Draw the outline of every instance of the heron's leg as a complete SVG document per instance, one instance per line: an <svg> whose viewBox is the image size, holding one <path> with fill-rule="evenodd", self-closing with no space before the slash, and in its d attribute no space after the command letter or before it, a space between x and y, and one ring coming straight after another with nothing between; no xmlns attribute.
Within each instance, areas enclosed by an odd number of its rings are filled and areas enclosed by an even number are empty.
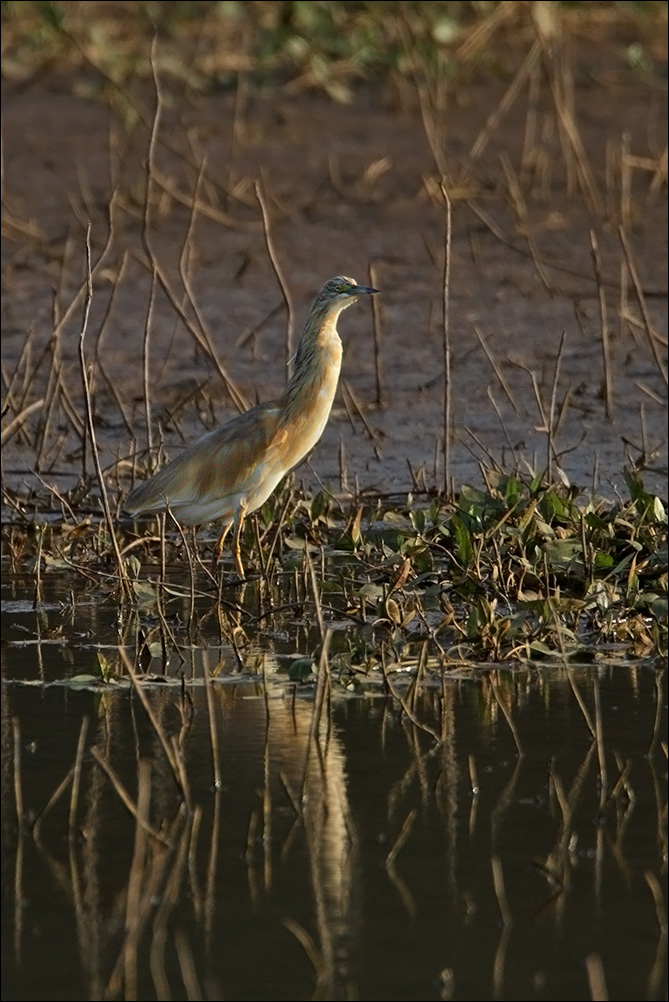
<svg viewBox="0 0 669 1002"><path fill-rule="evenodd" d="M223 548L224 542L229 531L232 523L228 523L223 529L219 538L214 557L212 562L214 571L220 559Z"/></svg>
<svg viewBox="0 0 669 1002"><path fill-rule="evenodd" d="M234 552L236 565L240 578L244 578L244 568L241 560L240 545L241 533L247 506L246 502L240 502L235 520L235 533Z"/></svg>

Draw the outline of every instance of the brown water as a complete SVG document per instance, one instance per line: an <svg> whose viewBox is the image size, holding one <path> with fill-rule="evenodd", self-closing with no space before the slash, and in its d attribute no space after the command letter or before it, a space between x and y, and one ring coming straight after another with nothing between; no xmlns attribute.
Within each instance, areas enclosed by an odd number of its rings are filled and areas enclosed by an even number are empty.
<svg viewBox="0 0 669 1002"><path fill-rule="evenodd" d="M612 657L590 666L531 664L430 674L413 694L409 674L390 676L395 696L384 694L380 680L355 697L333 683L322 706L315 682L294 687L278 669L312 650L303 629L256 637L241 673L214 636L203 637L178 668L141 682L154 725L131 682L103 685L88 680L99 651L118 666L116 607L75 597L74 622L65 578L35 611L20 585L5 578L2 613L3 739L3 998L418 999L579 999L598 996L588 981L588 964L600 965L610 998L664 998L667 990L666 942L662 924L666 871L666 670ZM207 696L200 666L214 667L221 658L223 669ZM146 835L120 797L121 786L153 831ZM161 732L182 769L178 783L157 733ZM212 720L219 750L212 753Z"/></svg>

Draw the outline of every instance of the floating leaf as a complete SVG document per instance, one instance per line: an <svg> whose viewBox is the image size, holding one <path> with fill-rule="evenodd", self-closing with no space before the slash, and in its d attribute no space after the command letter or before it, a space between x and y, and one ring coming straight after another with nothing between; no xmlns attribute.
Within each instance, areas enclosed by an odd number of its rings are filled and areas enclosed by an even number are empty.
<svg viewBox="0 0 669 1002"><path fill-rule="evenodd" d="M146 581L144 580L135 580L131 583L139 604L154 604L157 599L155 587Z"/></svg>
<svg viewBox="0 0 669 1002"><path fill-rule="evenodd" d="M290 681L298 682L303 681L313 676L316 670L315 662L311 658L305 657L296 660L291 663L288 669L288 677Z"/></svg>

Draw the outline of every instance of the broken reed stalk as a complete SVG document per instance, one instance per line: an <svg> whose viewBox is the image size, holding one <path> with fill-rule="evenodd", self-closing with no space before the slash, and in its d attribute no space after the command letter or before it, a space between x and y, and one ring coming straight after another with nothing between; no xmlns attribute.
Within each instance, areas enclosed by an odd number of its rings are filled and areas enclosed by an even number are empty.
<svg viewBox="0 0 669 1002"><path fill-rule="evenodd" d="M376 391L375 400L377 406L381 408L385 405L384 394L381 357L381 308L378 296L371 296L372 316L373 349L374 353L375 387ZM369 285L373 288L377 288L377 274L375 266L370 263L368 267L368 273Z"/></svg>
<svg viewBox="0 0 669 1002"><path fill-rule="evenodd" d="M553 457L557 458L555 447L555 438L557 434L557 427L555 421L555 416L557 397L557 393L561 363L566 337L566 329L562 332L555 365L548 418L547 437L547 472L549 480L552 480L552 467Z"/></svg>
<svg viewBox="0 0 669 1002"><path fill-rule="evenodd" d="M441 177L440 188L446 206L442 300L443 365L443 382L444 386L443 401L443 489L446 495L451 487L451 465L452 399L451 358L450 323L450 283L452 227L452 213L451 200L447 190L445 178Z"/></svg>
<svg viewBox="0 0 669 1002"><path fill-rule="evenodd" d="M294 352L294 307L291 295L281 269L280 264L274 246L271 231L269 213L263 189L264 184L254 181L254 191L261 210L263 231L267 251L271 265L280 288L287 312L286 333L286 376L288 380L291 376Z"/></svg>
<svg viewBox="0 0 669 1002"><path fill-rule="evenodd" d="M593 676L593 692L595 708L595 735L599 765L600 812L600 818L602 818L604 811L608 795L608 777L606 756L604 743L602 710L601 699L601 694L598 675Z"/></svg>
<svg viewBox="0 0 669 1002"><path fill-rule="evenodd" d="M187 626L187 635L189 643L192 644L193 640L192 632L195 619L195 570L193 557L183 528L172 512L170 507L168 506L165 514L171 519L180 535L187 558L189 574L189 608Z"/></svg>
<svg viewBox="0 0 669 1002"><path fill-rule="evenodd" d="M80 836L76 823L76 816L80 793L84 754L89 724L89 717L83 717L81 724L73 770L68 822L68 838L72 844Z"/></svg>
<svg viewBox="0 0 669 1002"><path fill-rule="evenodd" d="M494 410L505 438L506 442L511 454L514 458L514 462L517 469L521 469L521 457L514 442L513 442L500 408L492 392L492 387L487 386L487 395Z"/></svg>
<svg viewBox="0 0 669 1002"><path fill-rule="evenodd" d="M115 381L107 372L102 361L101 345L110 319L116 306L116 298L125 278L129 256L127 249L123 253L121 263L114 278L111 294L108 298L104 316L100 328L100 332L95 346L93 358L100 375L104 381L108 393L115 403L130 440L134 438L134 431L132 419L128 407L121 398ZM116 470L118 476L118 464Z"/></svg>
<svg viewBox="0 0 669 1002"><path fill-rule="evenodd" d="M315 611L320 633L321 642L324 646L327 639L322 611L319 586L312 560L308 550L308 545L306 545L304 551L304 557L309 576L313 598Z"/></svg>
<svg viewBox="0 0 669 1002"><path fill-rule="evenodd" d="M486 147L490 138L506 116L518 97L525 83L535 71L541 50L541 45L540 41L535 41L529 51L502 99L488 117L483 128L479 133L470 151L470 159L475 160L480 158ZM525 145L523 159L527 157L528 141L526 132Z"/></svg>
<svg viewBox="0 0 669 1002"><path fill-rule="evenodd" d="M152 826L147 818L143 817L137 805L128 792L115 771L96 746L92 746L90 750L92 756L106 775L119 798L128 811L156 844L165 847L169 844L166 835ZM74 766L68 775L67 780L71 778L74 772ZM47 806L50 810L53 805L52 798ZM46 807L41 816L40 821L46 813ZM61 792L60 786L57 793Z"/></svg>
<svg viewBox="0 0 669 1002"><path fill-rule="evenodd" d="M183 928L178 928L175 932L174 937L176 952L179 962L179 967L187 999L204 999L205 991L199 982L197 974L198 968L186 932Z"/></svg>
<svg viewBox="0 0 669 1002"><path fill-rule="evenodd" d="M40 398L24 408L3 428L0 437L0 445L4 445L17 432L23 427L26 420L33 412L38 411L44 407L45 403L45 398ZM41 455L39 451L37 456Z"/></svg>
<svg viewBox="0 0 669 1002"><path fill-rule="evenodd" d="M418 813L417 808L412 808L407 815L404 821L401 829L393 845L387 855L385 861L386 868L392 868L400 852L406 843L412 829Z"/></svg>
<svg viewBox="0 0 669 1002"><path fill-rule="evenodd" d="M632 199L631 195L632 185L632 175L630 150L631 138L629 131L625 130L621 136L620 159L620 216L622 229L627 233L632 223Z"/></svg>
<svg viewBox="0 0 669 1002"><path fill-rule="evenodd" d="M496 671L490 672L490 682L493 694L498 705L502 711L513 737L516 747L519 759L524 758L524 753L519 733L514 721L510 710L505 699L499 690L500 686L496 676Z"/></svg>
<svg viewBox="0 0 669 1002"><path fill-rule="evenodd" d="M100 460L96 437L93 410L84 344L88 326L93 296L93 287L90 238L91 228L89 223L86 232L86 271L87 279L84 312L79 340L79 358L86 413L86 422L100 495L100 499L116 562L120 587L125 598L131 602L133 598L133 593L119 547Z"/></svg>
<svg viewBox="0 0 669 1002"><path fill-rule="evenodd" d="M135 825L135 834L132 859L128 879L125 906L125 923L126 936L121 953L123 968L123 981L126 998L136 998L138 990L138 962L142 908L141 909L142 895L146 879L148 843L145 830L142 824ZM145 821L148 817L151 797L151 762L142 758L138 763L137 806L137 816Z"/></svg>
<svg viewBox="0 0 669 1002"><path fill-rule="evenodd" d="M37 541L37 549L35 567L35 585L34 596L32 605L33 609L37 609L42 600L41 581L41 575L42 557L44 536L46 529L46 524L41 524L36 527Z"/></svg>
<svg viewBox="0 0 669 1002"><path fill-rule="evenodd" d="M13 745L13 767L14 785L17 825L19 831L23 831L24 819L24 806L21 777L21 728L20 719L16 716L12 716L12 723Z"/></svg>
<svg viewBox="0 0 669 1002"><path fill-rule="evenodd" d="M512 912L509 903L505 888L502 864L500 857L496 855L491 858L491 864L494 890L504 927L510 927L513 923Z"/></svg>
<svg viewBox="0 0 669 1002"><path fill-rule="evenodd" d="M600 319L600 329L604 378L603 390L606 416L608 420L612 420L613 383L610 356L609 331L606 298L602 279L600 255L595 231L590 228L590 244L598 296Z"/></svg>
<svg viewBox="0 0 669 1002"><path fill-rule="evenodd" d="M126 652L123 648L118 648L135 690L147 714L156 735L160 743L173 775L176 785L183 797L189 811L193 808L190 799L190 790L187 785L184 785L182 771L178 763L174 747L168 739L164 729L154 713L146 693Z"/></svg>
<svg viewBox="0 0 669 1002"><path fill-rule="evenodd" d="M668 381L667 369L659 353L656 336L650 321L645 298L628 239L623 226L617 229L622 247L628 272L631 278L637 301L643 320L645 330L656 365L666 386Z"/></svg>
<svg viewBox="0 0 669 1002"><path fill-rule="evenodd" d="M520 415L520 410L511 388L502 371L497 361L490 350L486 342L478 328L475 325L473 328L479 342L506 396L517 415Z"/></svg>
<svg viewBox="0 0 669 1002"><path fill-rule="evenodd" d="M153 443L149 371L150 339L155 301L156 279L156 273L154 268L151 277L150 293L144 329L142 361L143 373L143 382L147 448L150 463L153 453Z"/></svg>
<svg viewBox="0 0 669 1002"><path fill-rule="evenodd" d="M591 998L592 1002L608 1002L609 996L606 984L605 975L602 960L600 954L591 953L586 957L585 961Z"/></svg>
<svg viewBox="0 0 669 1002"><path fill-rule="evenodd" d="M326 759L320 750L319 737L321 733L321 722L326 701L329 709L332 702L331 679L329 669L329 651L332 638L332 630L328 628L323 637L319 662L316 691L310 724L309 736L306 745L302 779L301 806L303 811L308 799L308 789L309 767L312 752L312 748L319 749L316 754L317 761L322 762ZM326 743L329 739L331 722L328 714Z"/></svg>
<svg viewBox="0 0 669 1002"><path fill-rule="evenodd" d="M213 784L216 791L221 788L222 782L220 760L220 749L216 717L216 709L213 696L211 675L208 666L208 653L205 647L202 651L203 665L203 673L207 706L210 742L212 758Z"/></svg>
<svg viewBox="0 0 669 1002"><path fill-rule="evenodd" d="M576 115L574 107L574 82L571 62L567 59L565 49L561 46L559 65L556 66L548 49L544 48L543 52L547 83L552 96L557 115L558 129L562 145L568 177L573 177L583 196L587 206L596 216L601 216L603 212L602 201L583 144L576 122Z"/></svg>
<svg viewBox="0 0 669 1002"><path fill-rule="evenodd" d="M189 222L179 259L179 273L187 299L208 347L209 354L216 357L216 351L203 314L199 307L192 287L191 270L191 264L193 256L191 247L193 230L198 216L199 193L205 179L205 172L206 160L203 156L199 169L194 192L191 198ZM248 405L242 393L235 385L220 361L215 362L228 391L239 410L247 409Z"/></svg>

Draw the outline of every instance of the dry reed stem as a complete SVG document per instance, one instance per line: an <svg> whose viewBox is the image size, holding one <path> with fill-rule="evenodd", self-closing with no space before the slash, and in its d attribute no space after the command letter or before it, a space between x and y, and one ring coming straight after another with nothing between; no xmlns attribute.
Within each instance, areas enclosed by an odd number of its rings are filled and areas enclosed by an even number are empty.
<svg viewBox="0 0 669 1002"><path fill-rule="evenodd" d="M597 288L600 319L600 331L604 380L603 391L605 406L606 419L613 420L613 382L610 357L609 330L606 298L602 280L601 263L596 235L594 229L589 230L593 266Z"/></svg>
<svg viewBox="0 0 669 1002"><path fill-rule="evenodd" d="M608 1002L609 998L601 955L594 953L590 953L585 959L586 968L591 999L595 1002Z"/></svg>
<svg viewBox="0 0 669 1002"><path fill-rule="evenodd" d="M184 929L180 928L175 931L175 945L187 999L191 1002L201 1002L204 996L199 984L197 974L197 969L188 938Z"/></svg>
<svg viewBox="0 0 669 1002"><path fill-rule="evenodd" d="M142 348L142 364L144 405L146 428L147 450L149 458L153 456L153 440L151 410L150 381L149 375L150 339L153 322L153 316L155 304L156 274L154 269L151 275L151 279L149 299L145 321Z"/></svg>
<svg viewBox="0 0 669 1002"><path fill-rule="evenodd" d="M153 917L153 933L150 952L150 967L155 980L158 966L155 955L164 940L164 929L166 922L166 913L173 911L175 904L174 886L180 882L183 868L179 863L183 857L183 835L179 844L179 852L175 866L171 852L159 851L134 857L137 872L130 875L130 880L140 883L141 893L134 909L127 917L126 935L102 999L112 999L117 997L123 987L123 976L128 963L134 964L133 956L139 955L142 936L151 918ZM156 984L164 987L168 985L167 978L160 980L160 970ZM170 998L168 986L166 994L158 993L159 998ZM157 911L155 901L159 902ZM134 996L126 994L126 998Z"/></svg>
<svg viewBox="0 0 669 1002"><path fill-rule="evenodd" d="M501 709L513 737L516 747L519 759L523 758L525 753L523 749L518 730L513 719L511 711L506 700L501 693L499 683L496 677L496 671L492 671L489 676L490 680L491 688L497 703Z"/></svg>
<svg viewBox="0 0 669 1002"><path fill-rule="evenodd" d="M513 441L501 410L493 394L491 385L486 388L486 393L496 415L505 438L507 446L513 459L515 468L522 469L522 458L517 446ZM483 473L483 480L490 490L489 480L487 473Z"/></svg>
<svg viewBox="0 0 669 1002"><path fill-rule="evenodd" d="M263 886L266 893L271 890L273 881L272 853L273 831L271 781L270 731L268 726L265 733L263 761L263 789L262 794L263 828L262 836L263 852Z"/></svg>
<svg viewBox="0 0 669 1002"><path fill-rule="evenodd" d="M24 809L23 794L21 774L21 728L20 719L16 716L12 716L11 722L12 726L13 748L13 778L15 806L16 810L17 826L20 833L24 829Z"/></svg>
<svg viewBox="0 0 669 1002"><path fill-rule="evenodd" d="M152 178L157 185L176 202L196 213L224 227L236 230L250 231L257 229L257 224L253 222L242 223L226 212L196 197L192 194L183 192L171 178L154 166L152 170Z"/></svg>
<svg viewBox="0 0 669 1002"><path fill-rule="evenodd" d="M165 953L168 940L168 921L178 903L178 895L182 885L185 862L190 843L191 828L187 821L184 823L183 813L176 823L182 824L181 832L178 838L176 860L169 852L153 857L147 885L147 891L162 881L162 886L156 890L150 904L154 916L149 957L149 964L156 991L156 997L160 999L171 999L171 987L165 967ZM154 904L158 901L157 910Z"/></svg>
<svg viewBox="0 0 669 1002"><path fill-rule="evenodd" d="M353 388L345 378L342 378L341 383L345 405L350 401L362 424L370 440L373 444L375 454L377 459L381 459L383 455L379 436L371 426L365 415L361 404ZM352 424L352 417L347 405L347 413Z"/></svg>
<svg viewBox="0 0 669 1002"><path fill-rule="evenodd" d="M520 67L504 95L493 111L488 117L483 128L480 132L470 150L470 156L472 160L477 160L483 153L493 132L495 131L515 102L523 86L533 73L538 62L541 51L541 46L539 42L535 41L525 57Z"/></svg>
<svg viewBox="0 0 669 1002"><path fill-rule="evenodd" d="M161 745L177 786L186 800L187 806L191 809L187 795L188 791L182 788L181 781L181 772L175 757L172 745L168 739L162 726L154 713L144 688L141 684L133 666L125 650L120 648L120 653L135 690L148 716L154 731Z"/></svg>
<svg viewBox="0 0 669 1002"><path fill-rule="evenodd" d="M145 826L148 822L151 794L151 763L144 758L138 762L137 823L135 829L135 836L126 895L125 923L126 937L122 950L123 966L123 975L126 999L137 998L137 969L139 938L137 929L138 919L141 914L141 894L146 865L147 843Z"/></svg>
<svg viewBox="0 0 669 1002"><path fill-rule="evenodd" d="M187 624L187 636L190 644L193 642L192 632L195 621L195 570L193 556L185 534L184 529L174 515L168 503L165 515L171 519L181 538L184 549L187 557L189 577L189 608Z"/></svg>
<svg viewBox="0 0 669 1002"><path fill-rule="evenodd" d="M393 866L400 852L406 843L409 837L417 816L417 811L414 807L409 812L395 841L387 854L385 862L386 869Z"/></svg>
<svg viewBox="0 0 669 1002"><path fill-rule="evenodd" d="M37 817L32 827L32 832L33 838L36 844L41 847L42 841L41 836L42 826L48 814L52 810L71 782L74 774L74 766L71 766L66 775L49 799L44 807Z"/></svg>
<svg viewBox="0 0 669 1002"><path fill-rule="evenodd" d="M283 917L281 920L282 924L294 935L303 948L313 968L317 980L321 979L325 970L325 965L322 957L308 933L297 921L289 917Z"/></svg>
<svg viewBox="0 0 669 1002"><path fill-rule="evenodd" d="M384 682L389 693L399 704L409 720L415 727L430 735L434 740L437 745L441 745L441 735L429 725L422 722L416 717L402 695L394 689L385 662L385 649L382 649L381 666Z"/></svg>
<svg viewBox="0 0 669 1002"><path fill-rule="evenodd" d="M2 430L0 437L0 445L4 445L15 434L24 427L27 419L32 413L39 410L45 405L45 398L40 398L22 409Z"/></svg>
<svg viewBox="0 0 669 1002"><path fill-rule="evenodd" d="M503 921L502 928L493 963L492 982L493 999L501 999L505 997L504 986L504 977L508 947L513 927L513 921L505 890L501 859L497 856L492 856L491 861L493 876L493 883Z"/></svg>
<svg viewBox="0 0 669 1002"><path fill-rule="evenodd" d="M602 816L604 811L608 795L608 776L603 728L601 697L599 678L595 675L593 678L593 691L595 707L595 736L600 772L600 816Z"/></svg>
<svg viewBox="0 0 669 1002"><path fill-rule="evenodd" d="M328 664L329 650L332 637L332 630L327 629L322 640L317 677L316 690L310 723L308 739L306 743L302 775L300 803L302 817L308 800L309 772L312 750L316 752L319 762L323 763L323 757L320 744L321 720L328 695L328 711L331 703L331 681ZM329 739L330 722L328 717L327 725L326 744Z"/></svg>
<svg viewBox="0 0 669 1002"><path fill-rule="evenodd" d="M451 372L450 305L451 248L452 244L452 211L451 200L446 185L446 179L442 176L440 187L445 205L444 259L442 293L442 334L443 368L443 489L445 495L453 491L451 472L451 448L453 409L453 392Z"/></svg>
<svg viewBox="0 0 669 1002"><path fill-rule="evenodd" d="M574 84L571 64L564 58L565 51L563 47L560 51L560 61L559 72L551 73L549 66L550 54L544 49L545 63L547 67L546 77L556 110L559 129L565 152L565 162L568 169L572 168L572 157L575 176L589 209L596 215L602 216L603 207L594 177L587 158L576 122L574 107Z"/></svg>
<svg viewBox="0 0 669 1002"><path fill-rule="evenodd" d="M653 724L653 731L646 755L649 759L656 748L662 732L663 709L665 698L663 688L663 680L664 672L662 675L658 673L655 677L656 700L655 701L655 714Z"/></svg>
<svg viewBox="0 0 669 1002"><path fill-rule="evenodd" d="M666 940L669 929L665 899L662 886L656 875L653 871L647 870L644 874L644 878L648 886L652 896L661 938Z"/></svg>
<svg viewBox="0 0 669 1002"><path fill-rule="evenodd" d="M557 463L558 459L555 448L555 439L559 430L559 421L556 426L555 416L557 393L561 363L566 339L566 331L563 330L561 336L558 352L556 357L551 392L549 411L547 435L547 459L546 463L549 480L552 480L552 461L554 456ZM562 413L559 417L561 421Z"/></svg>
<svg viewBox="0 0 669 1002"><path fill-rule="evenodd" d="M72 782L68 820L68 837L71 843L75 842L78 836L76 825L76 817L80 793L86 738L88 733L89 721L89 717L83 717L81 724L72 776Z"/></svg>
<svg viewBox="0 0 669 1002"><path fill-rule="evenodd" d="M111 765L103 756L97 747L93 746L90 750L92 756L108 777L115 791L126 808L135 820L156 843L167 847L170 843L161 833L154 828L142 814L139 803L135 803ZM47 812L45 808L42 816ZM53 806L50 801L49 808ZM75 772L73 768L71 775Z"/></svg>
<svg viewBox="0 0 669 1002"><path fill-rule="evenodd" d="M659 339L652 326L648 312L644 294L627 235L623 227L618 227L618 234L623 250L626 266L632 281L638 305L643 319L645 332L657 367L666 386L668 381L667 369L659 353L657 342Z"/></svg>
<svg viewBox="0 0 669 1002"><path fill-rule="evenodd" d="M497 361L490 350L486 341L481 334L478 328L474 325L473 329L482 348L506 396L517 415L519 415L520 411L518 403L507 380Z"/></svg>
<svg viewBox="0 0 669 1002"><path fill-rule="evenodd" d="M207 661L208 661L207 650L203 649L202 653L203 663L203 672L207 705L207 709L212 760L213 782L214 787L217 791L221 788L222 782L220 759L220 749L216 713L216 706L214 700L212 683Z"/></svg>
<svg viewBox="0 0 669 1002"><path fill-rule="evenodd" d="M145 262L140 256L138 260L156 276L161 287L167 296L175 312L195 341L213 365L221 378L232 401L240 412L247 409L248 403L227 372L219 358L207 328L204 324L189 286L184 284L188 302L195 314L197 325L192 322L186 311L179 302L163 269L158 262L150 237L150 209L152 201L152 186L155 179L156 165L156 154L163 103L162 91L155 61L155 51L152 49L151 62L156 99L156 105L151 125L146 172L146 189L142 221L142 241L146 257ZM192 214L196 211L195 203L191 200Z"/></svg>
<svg viewBox="0 0 669 1002"><path fill-rule="evenodd" d="M294 308L293 301L276 253L272 236L269 213L264 191L266 184L263 177L262 184L256 180L254 184L254 192L260 207L262 219L263 231L266 248L272 269L278 282L287 313L286 328L286 343L285 352L287 380L292 374L292 368L294 353Z"/></svg>
<svg viewBox="0 0 669 1002"><path fill-rule="evenodd" d="M375 403L380 408L385 407L385 393L383 375L383 368L381 356L381 348L382 342L381 305L377 296L371 296L372 316L372 327L374 362L375 384ZM376 268L370 261L368 268L368 278L370 287L376 288L378 279Z"/></svg>
<svg viewBox="0 0 669 1002"><path fill-rule="evenodd" d="M525 200L523 196L520 181L515 172L509 158L506 154L501 154L500 159L507 184L509 194L517 219L519 228L527 245L529 253L539 277L549 295L554 295L556 291L548 276L542 261L535 241L533 236L528 218L529 214Z"/></svg>
<svg viewBox="0 0 669 1002"><path fill-rule="evenodd" d="M314 608L322 645L325 646L326 638L326 633L323 616L321 602L320 590L313 563L309 551L307 542L304 549L304 559L309 579L314 604Z"/></svg>
<svg viewBox="0 0 669 1002"><path fill-rule="evenodd" d="M133 593L121 555L107 493L106 485L100 461L96 437L91 394L84 345L93 297L93 270L91 265L90 224L86 233L86 257L87 289L84 307L84 311L79 340L79 352L80 370L84 395L87 427L88 431L104 517L111 542L118 573L118 581L124 597L130 602L134 598Z"/></svg>

